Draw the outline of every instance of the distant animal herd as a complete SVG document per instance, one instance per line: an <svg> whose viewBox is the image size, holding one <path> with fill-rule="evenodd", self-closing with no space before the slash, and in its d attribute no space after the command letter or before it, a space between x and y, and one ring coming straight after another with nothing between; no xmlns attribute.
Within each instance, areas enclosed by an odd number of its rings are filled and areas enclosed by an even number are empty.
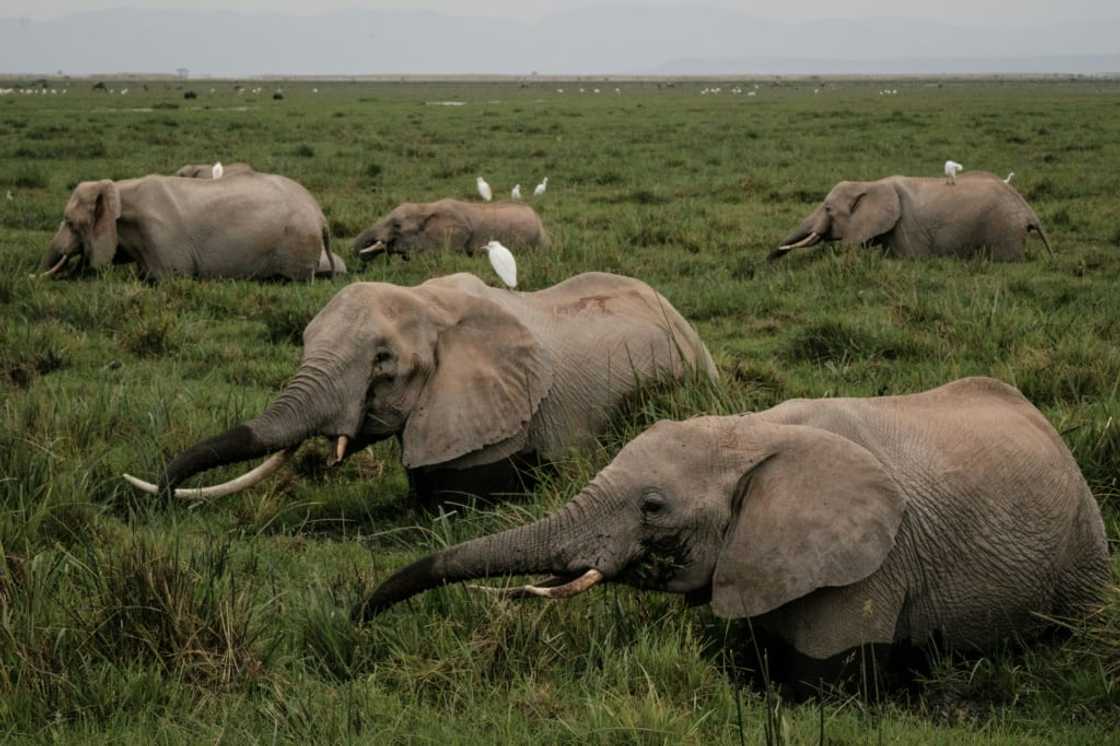
<svg viewBox="0 0 1120 746"><path fill-rule="evenodd" d="M1045 417L1013 387L990 378L968 378L911 395L788 401L767 411L659 422L633 440L562 509L538 521L436 552L394 573L352 610L355 623L367 623L394 605L431 587L486 577L540 574L546 579L494 593L562 599L607 581L683 594L727 619L750 619L753 630L789 653L772 675L793 683L851 672L851 650L875 650L887 664L898 649L929 644L984 651L1011 639L1029 639L1053 620L1091 612L1112 572L1100 509L1067 446ZM132 485L155 494L201 500L249 488L276 470L308 438L329 438L335 464L382 440L396 439L414 496L439 499L470 494L486 499L528 491L540 470L595 441L638 389L655 381L672 386L698 379L719 387L719 372L697 330L656 290L637 278L588 271L533 293L492 287L470 273L436 277L412 288L377 281L346 284L305 329L302 361L289 382L259 415L174 455L156 484L126 474ZM347 273L346 261L332 251L329 225L314 196L293 179L238 164L186 165L174 175L82 182L74 189L43 259L42 275L59 277L116 263L135 263L143 277L274 278L301 281ZM881 247L897 257L946 256L1022 260L1029 233L1050 245L1038 217L1009 181L948 162L945 178L891 177L869 182L841 181L772 254L772 258L828 241ZM356 238L351 257L359 261L448 250L470 254L486 249L507 286L516 286L516 266L508 249L549 248L549 235L533 206L516 199L491 204L491 187L479 176L480 201L403 202ZM211 468L266 457L261 465L227 484L184 488L184 481ZM547 178L533 192L542 199Z"/></svg>

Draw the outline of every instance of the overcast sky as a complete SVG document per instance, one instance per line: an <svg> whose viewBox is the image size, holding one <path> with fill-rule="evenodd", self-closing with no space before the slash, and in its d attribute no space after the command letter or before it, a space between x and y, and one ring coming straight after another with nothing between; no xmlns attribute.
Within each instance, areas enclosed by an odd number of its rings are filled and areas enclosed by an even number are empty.
<svg viewBox="0 0 1120 746"><path fill-rule="evenodd" d="M1000 12L1011 0L941 0L940 4L875 0L787 0L766 4L720 0L487 0L473 3L451 0L192 0L184 9L184 0L0 0L0 74L58 72L66 74L167 73L182 67L199 76L415 74L680 74L1120 73L1120 11L1113 0L1018 0L1015 15Z"/></svg>
<svg viewBox="0 0 1120 746"><path fill-rule="evenodd" d="M771 2L736 2L732 0L704 0L696 5L733 9L750 15L789 19L880 17L928 17L960 22L990 22L1004 20L1035 21L1069 21L1079 17L1114 17L1120 14L1114 0L1014 0L941 0L937 2L909 0L845 0L843 4L830 0L783 0ZM50 18L78 12L126 7L154 9L184 8L189 9L233 10L248 13L275 13L309 15L352 8L379 9L397 8L428 9L450 14L488 15L533 18L577 7L599 5L593 0L558 2L554 0L491 0L469 3L458 0L319 0L314 3L302 0L1 0L0 17ZM634 5L681 5L683 0L633 0Z"/></svg>

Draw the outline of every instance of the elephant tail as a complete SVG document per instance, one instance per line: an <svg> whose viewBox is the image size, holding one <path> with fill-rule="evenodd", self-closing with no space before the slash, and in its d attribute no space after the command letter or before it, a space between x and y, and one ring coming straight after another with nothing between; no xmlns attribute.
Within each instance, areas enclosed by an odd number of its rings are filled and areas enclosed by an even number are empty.
<svg viewBox="0 0 1120 746"><path fill-rule="evenodd" d="M1036 232L1044 244L1051 257L1055 255L1047 236L1039 221L1037 220L1028 226L1028 232L1032 231Z"/></svg>

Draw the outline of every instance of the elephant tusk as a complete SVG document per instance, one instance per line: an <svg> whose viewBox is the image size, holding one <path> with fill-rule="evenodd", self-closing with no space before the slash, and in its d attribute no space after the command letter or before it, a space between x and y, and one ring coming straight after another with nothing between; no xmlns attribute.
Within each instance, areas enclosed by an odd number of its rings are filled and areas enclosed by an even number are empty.
<svg viewBox="0 0 1120 746"><path fill-rule="evenodd" d="M349 441L349 437L345 435L340 435L337 441L334 459L328 463L329 466L333 466L341 462L346 454L347 448Z"/></svg>
<svg viewBox="0 0 1120 746"><path fill-rule="evenodd" d="M778 248L778 252L784 252L813 245L819 241L820 237L818 233L812 232L807 237L796 243L783 245Z"/></svg>
<svg viewBox="0 0 1120 746"><path fill-rule="evenodd" d="M43 277L53 275L59 271L68 261L70 257L69 255L63 255L56 264L49 269L36 276Z"/></svg>
<svg viewBox="0 0 1120 746"><path fill-rule="evenodd" d="M223 496L235 493L256 484L280 468L289 459L290 453L286 448L272 455L258 466L250 471L232 480L216 485L200 488L177 488L174 492L175 497L185 499L203 499ZM142 480L128 474L122 474L124 479L139 490L151 494L159 494L159 486Z"/></svg>
<svg viewBox="0 0 1120 746"><path fill-rule="evenodd" d="M377 253L386 249L386 244L382 241L378 241L370 246L360 250L358 254L364 256Z"/></svg>
<svg viewBox="0 0 1120 746"><path fill-rule="evenodd" d="M484 586L471 585L470 588L485 591L506 598L515 598L538 597L558 600L572 597L588 590L603 580L603 576L601 572L595 569L590 569L579 577L567 583L551 587L543 587L536 585L526 585L510 588L499 588Z"/></svg>

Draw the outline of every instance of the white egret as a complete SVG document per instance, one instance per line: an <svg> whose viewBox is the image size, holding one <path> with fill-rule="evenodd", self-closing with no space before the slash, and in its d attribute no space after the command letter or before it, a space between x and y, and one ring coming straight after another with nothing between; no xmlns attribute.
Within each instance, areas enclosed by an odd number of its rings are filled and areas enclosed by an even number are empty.
<svg viewBox="0 0 1120 746"><path fill-rule="evenodd" d="M479 193L483 200L488 202L492 200L492 191L490 185L481 176L477 176L477 188Z"/></svg>
<svg viewBox="0 0 1120 746"><path fill-rule="evenodd" d="M496 240L492 240L481 249L488 255L492 267L504 283L510 288L516 288L517 282L517 270L515 258L509 249Z"/></svg>
<svg viewBox="0 0 1120 746"><path fill-rule="evenodd" d="M516 184L511 191L511 198L514 200L522 200L520 184Z"/></svg>
<svg viewBox="0 0 1120 746"><path fill-rule="evenodd" d="M951 184L956 184L956 174L964 169L963 165L951 160L945 161L945 174Z"/></svg>
<svg viewBox="0 0 1120 746"><path fill-rule="evenodd" d="M216 162L212 168L212 179L216 180L222 178L224 171L224 169L221 162Z"/></svg>
<svg viewBox="0 0 1120 746"><path fill-rule="evenodd" d="M1004 180L1004 183L1009 184L1010 184L1015 174L1012 170Z"/></svg>
<svg viewBox="0 0 1120 746"><path fill-rule="evenodd" d="M540 197L544 195L547 189L548 177L546 176L536 187L533 193L534 197Z"/></svg>
<svg viewBox="0 0 1120 746"><path fill-rule="evenodd" d="M9 189L6 193L6 199L9 201L13 201L14 197L11 191Z"/></svg>

